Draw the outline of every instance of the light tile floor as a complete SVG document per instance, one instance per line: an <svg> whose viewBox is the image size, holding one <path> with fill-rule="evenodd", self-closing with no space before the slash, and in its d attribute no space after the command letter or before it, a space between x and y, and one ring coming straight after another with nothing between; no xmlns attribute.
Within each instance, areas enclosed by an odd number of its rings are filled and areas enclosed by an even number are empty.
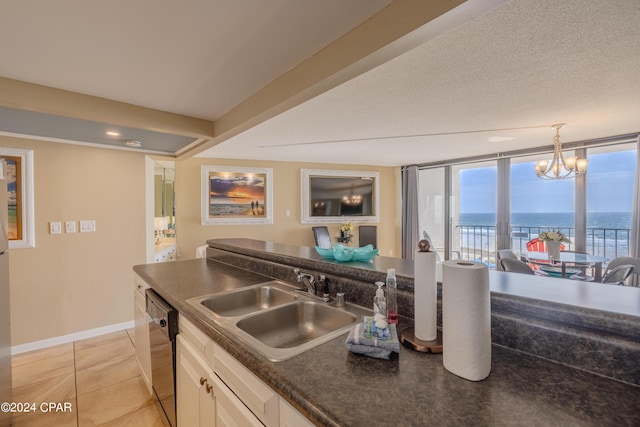
<svg viewBox="0 0 640 427"><path fill-rule="evenodd" d="M128 426L163 427L162 415L140 376L135 359L132 329L12 356L13 378L13 402L36 403L36 412L14 414L14 427L53 427ZM59 410L43 411L41 407L42 402L60 403ZM65 403L71 410L65 410Z"/></svg>

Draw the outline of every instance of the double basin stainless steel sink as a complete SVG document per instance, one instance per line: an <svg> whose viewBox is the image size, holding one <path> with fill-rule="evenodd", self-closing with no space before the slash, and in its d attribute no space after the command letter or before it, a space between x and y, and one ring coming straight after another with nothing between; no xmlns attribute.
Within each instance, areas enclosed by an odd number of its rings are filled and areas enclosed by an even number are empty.
<svg viewBox="0 0 640 427"><path fill-rule="evenodd" d="M361 320L363 315L370 315L371 311L357 305L346 303L344 307L337 307L281 281L275 280L234 290L211 294L191 299L187 302L233 336L256 350L272 361L283 361L328 341L344 333Z"/></svg>

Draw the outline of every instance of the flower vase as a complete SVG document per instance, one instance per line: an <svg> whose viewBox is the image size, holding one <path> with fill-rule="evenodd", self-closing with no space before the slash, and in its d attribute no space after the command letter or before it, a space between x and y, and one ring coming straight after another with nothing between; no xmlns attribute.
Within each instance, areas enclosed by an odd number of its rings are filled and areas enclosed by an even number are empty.
<svg viewBox="0 0 640 427"><path fill-rule="evenodd" d="M546 243L545 241L547 248L548 256L550 260L558 260L560 257L560 247L561 243L557 241L547 241Z"/></svg>

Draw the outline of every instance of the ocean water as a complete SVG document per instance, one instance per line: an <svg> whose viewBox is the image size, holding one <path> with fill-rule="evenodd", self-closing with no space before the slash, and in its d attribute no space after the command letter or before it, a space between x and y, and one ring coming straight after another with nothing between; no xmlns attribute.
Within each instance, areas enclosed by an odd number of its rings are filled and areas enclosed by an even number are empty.
<svg viewBox="0 0 640 427"><path fill-rule="evenodd" d="M574 215L571 211L562 213L512 213L511 223L513 227L532 227L557 228L574 228ZM631 212L598 212L587 214L587 228L608 229L631 229ZM494 226L496 222L496 215L492 213L461 213L459 224L467 226L473 225Z"/></svg>
<svg viewBox="0 0 640 427"><path fill-rule="evenodd" d="M611 258L628 255L629 251L629 240L631 225L631 212L600 212L587 214L587 251L592 254ZM574 213L512 213L512 249L519 251L526 250L526 241L538 236L539 232L551 229L560 230L574 242L575 235L574 226ZM491 255L495 250L495 229L496 215L491 213L462 213L455 229L459 240L460 248L464 251L470 252L475 257L484 258ZM568 244L568 250L573 249L572 244Z"/></svg>

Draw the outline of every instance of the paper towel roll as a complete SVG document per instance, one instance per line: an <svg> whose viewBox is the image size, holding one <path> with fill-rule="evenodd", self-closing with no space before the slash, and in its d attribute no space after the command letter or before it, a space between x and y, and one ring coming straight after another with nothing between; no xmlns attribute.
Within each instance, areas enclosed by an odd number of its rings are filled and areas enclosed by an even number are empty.
<svg viewBox="0 0 640 427"><path fill-rule="evenodd" d="M436 270L436 252L423 252L417 251L414 258L414 334L416 338L425 341L435 341L437 338L437 293Z"/></svg>
<svg viewBox="0 0 640 427"><path fill-rule="evenodd" d="M454 260L443 262L442 306L443 364L446 369L456 375L472 381L479 381L489 376L491 369L491 323L489 278L487 266L483 264Z"/></svg>

